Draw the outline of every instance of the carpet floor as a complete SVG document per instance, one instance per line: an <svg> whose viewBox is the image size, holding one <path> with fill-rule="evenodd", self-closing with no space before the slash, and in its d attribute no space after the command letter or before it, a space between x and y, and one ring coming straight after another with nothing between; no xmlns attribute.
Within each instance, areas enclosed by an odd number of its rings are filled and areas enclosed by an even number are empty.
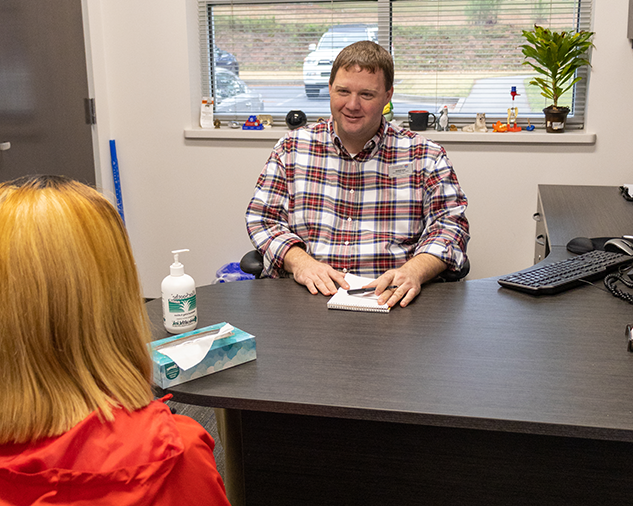
<svg viewBox="0 0 633 506"><path fill-rule="evenodd" d="M214 451L214 455L216 462L217 469L224 480L224 463L225 461L224 450L220 441L218 433L216 420L213 408L190 405L176 402L171 399L165 402L171 409L176 411L176 414L187 416L195 420L207 430L214 440L216 445Z"/></svg>

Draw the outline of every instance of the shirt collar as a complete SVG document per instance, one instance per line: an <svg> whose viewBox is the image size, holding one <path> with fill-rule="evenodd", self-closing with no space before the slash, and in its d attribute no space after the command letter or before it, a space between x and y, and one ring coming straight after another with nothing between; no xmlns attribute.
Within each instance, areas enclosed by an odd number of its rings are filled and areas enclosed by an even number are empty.
<svg viewBox="0 0 633 506"><path fill-rule="evenodd" d="M368 140L361 152L357 154L355 158L368 159L374 156L375 153L382 144L384 140L387 128L387 122L383 115L381 119L381 124L376 133L370 140ZM342 143L341 139L336 133L334 129L333 117L331 115L327 123L328 130L331 140L335 146L339 153L343 153L351 157L349 153Z"/></svg>

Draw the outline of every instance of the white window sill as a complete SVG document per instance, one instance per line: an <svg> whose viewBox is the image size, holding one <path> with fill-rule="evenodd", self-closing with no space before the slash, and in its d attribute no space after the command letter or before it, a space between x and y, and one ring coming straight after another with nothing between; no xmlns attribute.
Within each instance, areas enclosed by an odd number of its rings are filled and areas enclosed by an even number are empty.
<svg viewBox="0 0 633 506"><path fill-rule="evenodd" d="M420 133L426 137L441 144L450 143L479 143L502 144L571 144L590 145L596 143L596 134L580 130L571 130L564 133L547 133L542 130L529 132L524 130L520 132L494 133L490 130L486 133L470 133L458 131L452 132L441 132L432 130ZM216 129L189 128L184 131L185 139L218 139L275 141L281 138L289 130L284 127L273 127L262 130L250 130L232 129L226 126Z"/></svg>

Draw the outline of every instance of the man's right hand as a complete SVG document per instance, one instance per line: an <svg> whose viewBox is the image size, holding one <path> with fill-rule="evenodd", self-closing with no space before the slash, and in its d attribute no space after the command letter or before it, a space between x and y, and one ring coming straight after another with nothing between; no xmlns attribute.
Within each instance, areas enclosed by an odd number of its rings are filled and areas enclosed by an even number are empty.
<svg viewBox="0 0 633 506"><path fill-rule="evenodd" d="M344 279L344 274L334 269L327 264L318 261L311 256L298 246L294 246L289 249L284 258L284 270L293 274L295 281L305 286L313 294L321 293L327 296L335 294L337 291L336 282L344 289L349 289L349 285Z"/></svg>

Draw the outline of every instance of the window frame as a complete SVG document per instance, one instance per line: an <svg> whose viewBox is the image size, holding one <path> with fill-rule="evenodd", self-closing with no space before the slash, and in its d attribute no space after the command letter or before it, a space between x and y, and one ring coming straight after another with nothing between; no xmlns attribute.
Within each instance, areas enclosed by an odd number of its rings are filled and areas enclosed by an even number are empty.
<svg viewBox="0 0 633 506"><path fill-rule="evenodd" d="M211 6L266 4L322 3L331 4L338 2L349 2L350 0L198 0L198 18L201 76L201 97L213 95L213 84L214 60L210 50L214 45L212 25ZM583 78L574 87L572 91L573 109L567 120L567 130L581 130L585 128L590 67L584 66L577 71L577 76ZM392 17L393 5L402 0L358 0L376 3L378 15L378 43L393 52ZM594 0L578 0L576 30L591 30L591 25ZM451 115L450 122L459 128L474 123L476 112ZM222 120L235 120L244 121L249 113L220 113L216 116ZM544 127L544 114L531 112L529 115L532 121L539 128ZM504 115L486 113L488 123L506 119ZM324 110L323 114L307 114L309 121L315 121L326 114ZM518 125L527 126L527 119L519 112ZM272 113L275 122L284 121L285 115ZM395 115L394 120L407 123L406 115ZM327 102L327 114L329 117L329 102ZM591 62L591 50L588 58Z"/></svg>

